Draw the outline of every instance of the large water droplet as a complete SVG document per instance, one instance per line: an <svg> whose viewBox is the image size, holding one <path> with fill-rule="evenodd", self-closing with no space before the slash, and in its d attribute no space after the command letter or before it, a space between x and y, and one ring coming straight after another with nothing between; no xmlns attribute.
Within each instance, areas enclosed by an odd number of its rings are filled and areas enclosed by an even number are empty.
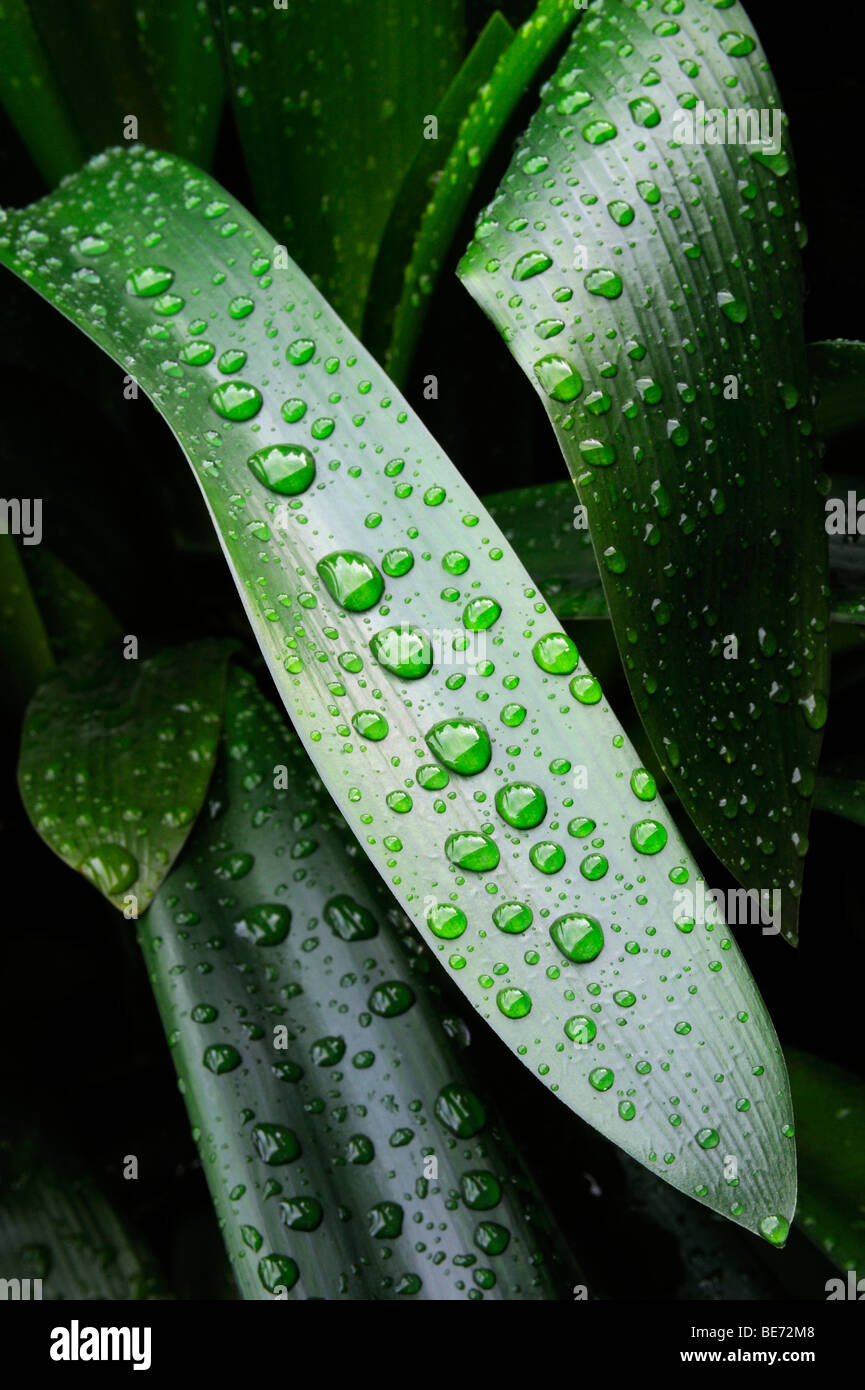
<svg viewBox="0 0 865 1390"><path fill-rule="evenodd" d="M354 612L364 611L374 606L380 599L384 586L382 575L372 561L360 552L346 550L333 552L317 563L317 570L332 597L347 610Z"/></svg>

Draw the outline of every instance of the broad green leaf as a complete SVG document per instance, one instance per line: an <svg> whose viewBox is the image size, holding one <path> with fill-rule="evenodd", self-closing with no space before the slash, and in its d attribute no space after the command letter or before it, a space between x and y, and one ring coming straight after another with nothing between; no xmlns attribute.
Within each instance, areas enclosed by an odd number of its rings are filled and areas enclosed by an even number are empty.
<svg viewBox="0 0 865 1390"><path fill-rule="evenodd" d="M808 359L817 390L816 421L821 434L828 437L865 422L865 343L840 339L809 344Z"/></svg>
<svg viewBox="0 0 865 1390"><path fill-rule="evenodd" d="M378 358L385 349L384 366L398 385L404 382L436 280L472 194L498 138L541 67L579 15L571 0L542 0L497 61L488 81L484 81L460 126L416 233L410 259L406 262L402 291L393 321L379 326L379 311L374 286L367 311L365 340Z"/></svg>
<svg viewBox="0 0 865 1390"><path fill-rule="evenodd" d="M634 699L653 748L695 825L730 872L750 889L782 892L784 934L794 942L813 781L827 709L827 558L801 312L798 200L786 130L778 154L743 144L697 143L730 107L782 114L772 75L742 6L687 0L669 14L658 6L592 3L557 70L459 269L462 280L503 336L545 404L590 523L614 628Z"/></svg>
<svg viewBox="0 0 865 1390"><path fill-rule="evenodd" d="M86 878L131 919L146 909L186 839L205 797L216 754L231 643L205 640L188 647L168 650L146 660L125 660L122 647L86 656L66 666L41 686L31 702L24 723L19 771L20 792L32 824L52 850Z"/></svg>
<svg viewBox="0 0 865 1390"><path fill-rule="evenodd" d="M200 484L252 627L302 741L362 847L481 1015L536 1075L583 1118L673 1184L748 1227L781 1239L795 1201L795 1148L782 1132L791 1119L783 1056L748 969L712 905L694 931L686 911L698 872L602 693L492 519L384 374L296 267L270 267L268 234L207 176L170 157L135 149L99 157L55 194L0 226L0 256L119 361L128 365L169 422ZM94 279L79 246L93 222L111 222L111 244ZM737 1155L741 1183L731 1199L723 1155ZM238 351L248 354L240 376L219 370ZM148 244L155 223L161 232L157 251Z"/></svg>
<svg viewBox="0 0 865 1390"><path fill-rule="evenodd" d="M30 1137L10 1139L8 1132L0 1142L0 1269L4 1280L30 1281L29 1286L6 1284L2 1298L57 1300L145 1300L161 1296L162 1288L150 1255L128 1229L97 1186L71 1164L67 1145L38 1143Z"/></svg>
<svg viewBox="0 0 865 1390"><path fill-rule="evenodd" d="M803 1230L840 1268L861 1271L865 1265L865 1084L862 1079L829 1062L794 1049L785 1049L795 1104L797 1140L800 1163L800 1183L796 1219Z"/></svg>
<svg viewBox="0 0 865 1390"><path fill-rule="evenodd" d="M120 651L120 627L110 610L86 583L59 558L41 546L22 549L22 558L55 660L61 662L73 659L116 639Z"/></svg>
<svg viewBox="0 0 865 1390"><path fill-rule="evenodd" d="M514 489L484 497L485 504L538 584L560 620L610 617L589 531L580 527L580 508L573 485L569 481ZM829 536L829 567L831 583L831 621L840 624L865 625L865 539L857 535Z"/></svg>
<svg viewBox="0 0 865 1390"><path fill-rule="evenodd" d="M308 0L305 4L242 6L223 0L210 0L216 32L227 71L230 96L259 215L274 239L297 258L351 326L359 325L378 246L399 187L424 136L424 120L436 112L438 102L459 66L464 43L463 0Z"/></svg>
<svg viewBox="0 0 865 1390"><path fill-rule="evenodd" d="M549 1226L467 1067L468 1029L441 997L438 968L361 855L297 741L244 673L232 672L227 695L224 748L208 805L180 860L140 926L140 939L238 1285L245 1299L267 1299L282 1285L290 1298L365 1299L554 1298L556 1266L542 1260L553 1252Z"/></svg>
<svg viewBox="0 0 865 1390"><path fill-rule="evenodd" d="M400 188L380 242L368 294L363 334L365 343L377 358L388 366L386 354L394 331L394 324L406 311L403 300L412 293L411 284L422 278L423 296L417 295L419 309L434 287L423 266L414 270L411 263L416 237L427 207L433 197L461 125L484 82L489 78L499 57L513 39L514 31L498 10L489 19L433 114L436 124L421 143ZM466 180L466 198L470 195L473 179ZM413 340L419 330L419 320L416 315ZM399 375L391 369L391 375L398 381Z"/></svg>
<svg viewBox="0 0 865 1390"><path fill-rule="evenodd" d="M0 668L2 672L2 706L17 718L38 684L50 673L54 663L47 633L14 536L9 532L0 534Z"/></svg>

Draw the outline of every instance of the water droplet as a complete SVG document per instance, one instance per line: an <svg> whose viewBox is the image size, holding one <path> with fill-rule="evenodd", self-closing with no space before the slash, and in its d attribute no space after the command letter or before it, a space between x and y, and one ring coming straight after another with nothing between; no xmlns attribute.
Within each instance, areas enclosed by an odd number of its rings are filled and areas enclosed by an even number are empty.
<svg viewBox="0 0 865 1390"><path fill-rule="evenodd" d="M461 909L454 904L434 904L426 914L427 924L437 937L448 940L456 939L463 934L467 927L467 918Z"/></svg>
<svg viewBox="0 0 865 1390"><path fill-rule="evenodd" d="M531 250L521 255L514 266L513 279L520 281L524 281L548 269L552 264L551 256L540 250Z"/></svg>
<svg viewBox="0 0 865 1390"><path fill-rule="evenodd" d="M468 776L478 774L488 766L492 753L490 739L483 725L479 722L461 719L439 721L426 736L426 742L432 754L449 770Z"/></svg>
<svg viewBox="0 0 865 1390"><path fill-rule="evenodd" d="M269 1166L277 1166L293 1162L300 1156L301 1146L294 1132L284 1126L277 1124L263 1123L255 1126L251 1135L253 1143L260 1159Z"/></svg>
<svg viewBox="0 0 865 1390"><path fill-rule="evenodd" d="M503 819L511 826L521 829L530 829L540 824L546 816L547 810L546 797L540 787L528 782L515 782L506 785L498 790L495 797L496 808Z"/></svg>
<svg viewBox="0 0 865 1390"><path fill-rule="evenodd" d="M610 1089L614 1083L615 1078L613 1071L608 1068L600 1067L592 1070L589 1075L589 1081L593 1088L600 1092L604 1092Z"/></svg>
<svg viewBox="0 0 865 1390"><path fill-rule="evenodd" d="M301 338L290 343L286 350L287 361L298 367L309 361L315 351L315 344L312 339Z"/></svg>
<svg viewBox="0 0 865 1390"><path fill-rule="evenodd" d="M496 1000L498 1008L503 1015L511 1019L518 1019L526 1017L531 1012L532 1004L530 996L526 991L514 986L509 986L500 990L497 995Z"/></svg>
<svg viewBox="0 0 865 1390"><path fill-rule="evenodd" d="M568 402L574 400L583 389L583 381L580 375L564 357L556 354L549 354L533 364L535 375L543 390L553 399L560 402Z"/></svg>
<svg viewBox="0 0 865 1390"><path fill-rule="evenodd" d="M447 857L456 867L473 872L487 872L495 869L500 861L499 849L491 837L480 832L463 831L451 834L446 840L445 851Z"/></svg>
<svg viewBox="0 0 865 1390"><path fill-rule="evenodd" d="M655 798L657 791L655 780L645 768L635 768L631 775L630 782L631 789L638 798L644 801L650 801Z"/></svg>
<svg viewBox="0 0 865 1390"><path fill-rule="evenodd" d="M314 456L302 445L272 445L253 454L247 461L250 469L258 481L277 493L285 495L296 495L306 490L314 480L316 470Z"/></svg>
<svg viewBox="0 0 865 1390"><path fill-rule="evenodd" d="M239 380L224 383L210 393L210 401L215 411L223 418L237 422L242 422L253 418L261 409L263 401L260 391L254 385Z"/></svg>
<svg viewBox="0 0 865 1390"><path fill-rule="evenodd" d="M352 717L352 724L360 736L372 742L377 742L383 740L389 732L389 728L386 718L376 710L363 710L355 713Z"/></svg>
<svg viewBox="0 0 865 1390"><path fill-rule="evenodd" d="M411 551L401 546L387 551L382 560L382 568L389 577L402 577L412 569L414 562L414 558Z"/></svg>
<svg viewBox="0 0 865 1390"><path fill-rule="evenodd" d="M291 923L291 912L285 905L262 903L249 908L234 923L234 930L239 937L256 945L266 947L278 945L287 937Z"/></svg>
<svg viewBox="0 0 865 1390"><path fill-rule="evenodd" d="M636 850L643 854L652 855L661 851L667 843L667 831L657 820L646 819L636 823L631 827L630 834L631 843Z"/></svg>
<svg viewBox="0 0 865 1390"><path fill-rule="evenodd" d="M745 300L736 296L728 291L719 291L716 295L716 301L722 313L726 318L735 323L741 323L747 318L748 308Z"/></svg>
<svg viewBox="0 0 865 1390"><path fill-rule="evenodd" d="M610 122L604 119L597 119L588 123L583 129L582 134L584 139L591 145L597 145L613 139L617 134L617 128Z"/></svg>
<svg viewBox="0 0 865 1390"><path fill-rule="evenodd" d="M152 298L166 291L174 281L174 272L166 267L158 265L150 265L134 269L128 276L125 287L127 293L136 297L147 298Z"/></svg>
<svg viewBox="0 0 865 1390"><path fill-rule="evenodd" d="M426 633L410 625L383 629L371 638L370 645L373 656L385 669L404 679L410 680L419 679L427 675L433 664L432 644Z"/></svg>
<svg viewBox="0 0 865 1390"><path fill-rule="evenodd" d="M120 894L132 886L139 876L139 865L133 854L123 846L119 844L108 842L99 846L88 855L79 866L79 870L90 883L104 893L110 895Z"/></svg>
<svg viewBox="0 0 865 1390"><path fill-rule="evenodd" d="M390 1018L399 1016L407 1011L415 1001L415 995L410 986L400 981L388 981L377 986L372 992L368 1001L368 1008L379 1017Z"/></svg>
<svg viewBox="0 0 865 1390"><path fill-rule="evenodd" d="M466 606L463 615L463 621L466 628L471 631L482 631L491 628L501 614L501 607L495 599L484 596L474 597Z"/></svg>
<svg viewBox="0 0 865 1390"><path fill-rule="evenodd" d="M378 925L371 913L349 895L336 895L326 903L323 913L324 919L336 936L347 942L372 939L378 932Z"/></svg>
<svg viewBox="0 0 865 1390"><path fill-rule="evenodd" d="M786 1218L781 1215L771 1215L766 1217L761 1221L759 1229L762 1236L773 1245L781 1246L785 1244L789 1231L789 1223Z"/></svg>
<svg viewBox="0 0 865 1390"><path fill-rule="evenodd" d="M241 1064L241 1056L235 1048L227 1044L213 1044L206 1049L203 1056L203 1063L213 1074L222 1074L233 1070Z"/></svg>
<svg viewBox="0 0 865 1390"><path fill-rule="evenodd" d="M594 960L600 953L604 944L604 934L600 923L593 917L587 914L574 912L562 916L554 921L550 928L550 935L554 943L569 960L578 963Z"/></svg>
<svg viewBox="0 0 865 1390"><path fill-rule="evenodd" d="M542 670L551 674L569 674L574 671L579 661L579 653L573 640L562 632L554 632L537 639L532 650L535 662Z"/></svg>
<svg viewBox="0 0 865 1390"><path fill-rule="evenodd" d="M486 1115L483 1105L476 1095L467 1087L458 1083L449 1083L442 1088L437 1097L434 1109L436 1117L453 1133L462 1139L471 1138L483 1128L486 1122Z"/></svg>
<svg viewBox="0 0 865 1390"><path fill-rule="evenodd" d="M333 552L318 562L316 568L332 597L347 610L353 612L365 611L378 603L384 588L382 575L372 561L360 552L346 550Z"/></svg>

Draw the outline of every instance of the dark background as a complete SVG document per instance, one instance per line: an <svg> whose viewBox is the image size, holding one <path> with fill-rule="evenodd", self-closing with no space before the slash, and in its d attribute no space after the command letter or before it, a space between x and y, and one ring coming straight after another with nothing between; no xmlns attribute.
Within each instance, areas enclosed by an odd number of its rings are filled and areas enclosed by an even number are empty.
<svg viewBox="0 0 865 1390"><path fill-rule="evenodd" d="M0 791L4 911L0 1075L7 1127L39 1127L54 1137L59 1163L81 1159L155 1250L171 1289L185 1299L227 1296L221 1240L132 927L49 853L26 822L14 786L18 731L12 719L3 742ZM173 439L146 399L122 403L118 368L27 290L6 275L2 358L3 412L0 494L45 498L46 544L103 595L147 656L163 645L232 632L246 640L248 628L189 470L181 464ZM522 1143L525 1158L586 1271L591 1292L614 1298L777 1297L820 1299L833 1267L795 1230L783 1256L622 1162L615 1149L548 1095L493 1036L474 1028L475 1063ZM807 338L865 337L861 123L865 103L859 6L833 7L833 22L772 0L747 5L774 69L790 122L806 226ZM564 477L559 451L536 396L452 273L480 207L490 198L537 100L531 92L491 161L435 296L407 393L412 404L478 493ZM795 952L780 939L742 932L739 937L783 1042L818 1054L863 1075L857 1010L840 1003L863 942L862 892L857 878L864 831L844 821L815 814L805 875L800 946ZM836 662L824 760L853 769L861 763L862 657L855 651ZM5 119L0 115L0 201L20 206L47 191ZM225 114L214 175L247 204L253 204L230 114ZM832 473L861 474L860 439L853 435L834 445L824 464ZM579 639L590 665L609 661L610 630L594 623ZM641 748L624 681L606 683L612 704ZM693 835L690 843L712 883L727 887L727 877ZM490 13L489 4L469 0L470 40ZM140 1179L125 1183L119 1175L123 1154L139 1155ZM439 400L424 401L418 387L429 372L439 377ZM514 25L523 21L532 6L514 2L499 6Z"/></svg>

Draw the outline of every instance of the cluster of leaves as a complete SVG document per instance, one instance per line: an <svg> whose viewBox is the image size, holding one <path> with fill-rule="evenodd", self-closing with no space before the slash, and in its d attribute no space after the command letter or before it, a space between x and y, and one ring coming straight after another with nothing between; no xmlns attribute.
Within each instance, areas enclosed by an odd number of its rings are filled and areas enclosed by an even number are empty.
<svg viewBox="0 0 865 1390"><path fill-rule="evenodd" d="M0 80L0 99L34 163L56 191L0 222L0 260L120 365L132 398L141 387L168 423L190 466L248 621L205 607L213 537L164 484L177 556L164 598L192 605L195 642L167 647L150 608L146 648L57 555L0 538L7 703L24 716L18 779L27 815L44 842L137 926L140 944L242 1297L554 1297L583 1278L520 1155L470 1057L464 1002L488 1025L501 1066L524 1064L583 1137L589 1126L690 1200L781 1246L797 1211L794 1106L803 1131L798 1216L805 1232L844 1268L861 1258L861 1084L803 1053L785 1057L745 959L715 904L701 916L681 906L709 892L694 855L750 891L780 896L780 928L794 945L812 806L861 823L861 784L819 763L832 655L856 659L865 617L861 546L826 538L816 442L859 425L860 344L804 342L798 197L787 131L782 152L670 141L675 114L695 107L781 109L773 77L741 5L541 2L521 25L491 14L467 52L463 4L341 3L338 26L309 6L288 25L279 7L87 5L88 24L50 24L21 0L0 16L11 62ZM543 399L574 483L533 484L480 500L401 393L434 290L502 133L528 94L536 110L461 262L459 274ZM225 94L259 222L209 174ZM815 1116L836 1095L836 1162L814 1138ZM21 1214L10 1199L3 1241L21 1251ZM273 684L242 644L251 627ZM130 1297L156 1287L131 1263ZM627 1167L639 1204L658 1203ZM270 703L274 689L290 715L293 735ZM88 357L78 396L95 389ZM413 1243L409 1221L437 1234Z"/></svg>

